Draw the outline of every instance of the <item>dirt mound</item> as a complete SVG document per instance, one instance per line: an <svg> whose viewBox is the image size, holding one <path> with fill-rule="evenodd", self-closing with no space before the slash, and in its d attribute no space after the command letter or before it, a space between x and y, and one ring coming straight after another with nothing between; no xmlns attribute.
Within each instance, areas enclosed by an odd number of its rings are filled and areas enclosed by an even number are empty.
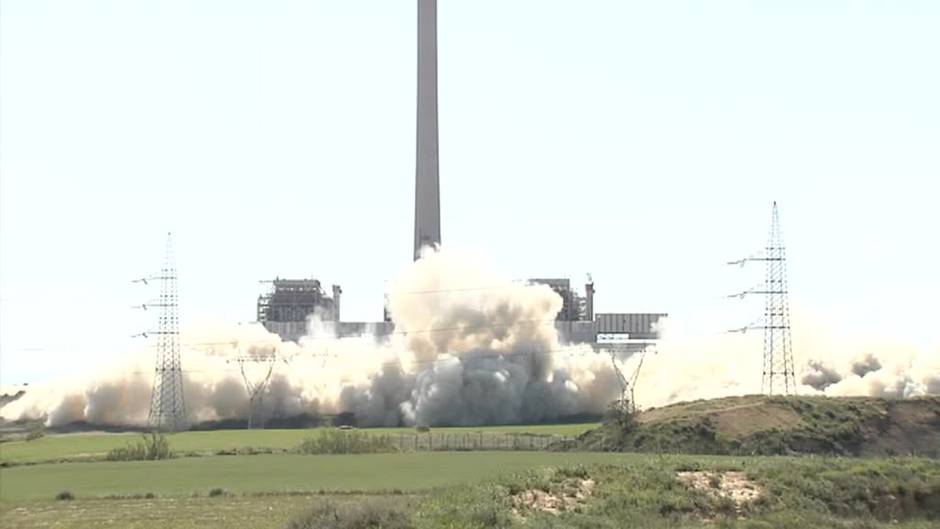
<svg viewBox="0 0 940 529"><path fill-rule="evenodd" d="M838 398L824 397L782 397L746 396L680 403L657 409L646 410L631 419L620 418L582 435L573 448L597 450L721 454L793 454L808 453L851 456L915 455L940 458L940 397L925 397L913 399L887 399L863 397Z"/></svg>

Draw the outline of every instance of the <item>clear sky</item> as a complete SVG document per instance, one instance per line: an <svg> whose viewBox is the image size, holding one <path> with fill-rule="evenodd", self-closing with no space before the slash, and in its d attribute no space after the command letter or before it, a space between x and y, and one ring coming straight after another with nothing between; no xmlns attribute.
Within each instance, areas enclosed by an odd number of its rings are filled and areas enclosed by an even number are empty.
<svg viewBox="0 0 940 529"><path fill-rule="evenodd" d="M747 310L730 311L723 296L760 282L761 269L730 269L723 264L762 247L773 199L779 202L789 255L793 306L845 332L909 336L928 346L938 346L940 189L940 1L812 1L439 0L440 115L442 235L444 245L472 249L509 278L569 276L578 283L593 273L599 311L664 311L707 322L702 332L717 332L753 320ZM95 366L130 350L130 335L153 326L129 307L152 296L129 281L159 267L166 231L176 235L184 323L252 321L261 278L311 276L344 286L344 320L380 319L384 283L409 263L412 254L416 11L415 0L269 1L0 0L0 382L38 381Z"/></svg>

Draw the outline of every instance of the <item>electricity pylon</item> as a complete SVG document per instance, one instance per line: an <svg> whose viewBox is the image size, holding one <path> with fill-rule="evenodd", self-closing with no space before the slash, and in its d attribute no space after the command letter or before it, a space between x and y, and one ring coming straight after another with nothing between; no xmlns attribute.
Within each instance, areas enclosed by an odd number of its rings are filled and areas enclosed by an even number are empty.
<svg viewBox="0 0 940 529"><path fill-rule="evenodd" d="M177 271L174 260L172 241L172 237L169 233L167 237L165 260L159 275L136 281L146 284L151 280L160 283L160 295L158 303L152 303L140 306L144 308L159 307L158 330L142 335L156 334L157 353L148 421L149 428L162 431L183 431L189 429L184 396L180 352Z"/></svg>
<svg viewBox="0 0 940 529"><path fill-rule="evenodd" d="M774 201L768 242L764 252L758 255L728 263L742 266L753 261L762 261L766 263L766 273L763 289L753 289L729 296L743 298L749 295L763 295L765 300L765 309L762 324L752 325L737 329L731 332L745 332L752 329L762 329L764 334L761 391L766 394L796 394L796 383L791 334L786 266L786 254L780 226L777 204Z"/></svg>

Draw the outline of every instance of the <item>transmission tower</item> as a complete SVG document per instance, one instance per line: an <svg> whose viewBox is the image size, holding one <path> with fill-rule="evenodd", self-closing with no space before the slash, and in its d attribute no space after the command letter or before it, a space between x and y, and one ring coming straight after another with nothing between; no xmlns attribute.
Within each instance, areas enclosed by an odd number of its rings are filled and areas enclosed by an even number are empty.
<svg viewBox="0 0 940 529"><path fill-rule="evenodd" d="M247 421L247 428L251 430L254 426L254 419L257 411L262 401L263 395L272 375L275 364L278 358L276 349L253 349L247 353L238 356L234 359L238 364L245 386L249 401L249 407ZM250 376L248 372L248 365L260 365L263 376L256 379Z"/></svg>
<svg viewBox="0 0 940 529"><path fill-rule="evenodd" d="M189 428L187 417L184 396L180 354L177 273L173 254L172 235L167 235L165 262L158 276L137 280L147 285L149 279L158 282L160 286L160 297L157 303L140 306L145 310L150 307L159 307L158 329L156 332L157 350L155 369L148 422L151 429L165 431L183 431Z"/></svg>
<svg viewBox="0 0 940 529"><path fill-rule="evenodd" d="M610 349L609 353L614 371L618 379L620 387L620 394L617 404L618 409L624 413L635 413L637 410L635 392L637 381L648 350L645 349L639 353L639 360L633 371L628 378L624 373L623 369L625 365L618 362L616 350Z"/></svg>
<svg viewBox="0 0 940 529"><path fill-rule="evenodd" d="M764 295L765 309L762 324L746 326L731 332L745 332L751 329L762 329L764 333L761 391L766 394L796 394L796 381L794 370L788 296L786 265L786 256L779 219L777 204L774 201L770 229L767 246L762 254L729 263L744 266L747 262L760 261L766 262L766 274L763 289L752 289L730 296L743 298L751 294Z"/></svg>

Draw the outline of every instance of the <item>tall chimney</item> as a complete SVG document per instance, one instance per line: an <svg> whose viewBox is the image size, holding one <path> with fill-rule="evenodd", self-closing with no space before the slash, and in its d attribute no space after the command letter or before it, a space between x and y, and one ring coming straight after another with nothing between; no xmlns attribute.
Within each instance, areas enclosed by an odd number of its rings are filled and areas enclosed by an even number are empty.
<svg viewBox="0 0 940 529"><path fill-rule="evenodd" d="M440 228L439 159L438 136L437 46L437 29L436 0L418 0L418 43L417 92L417 139L414 249L414 259L419 259L422 246L439 246L441 241Z"/></svg>
<svg viewBox="0 0 940 529"><path fill-rule="evenodd" d="M587 321L594 321L594 294L595 292L593 280L589 279L585 286L586 301L584 319Z"/></svg>
<svg viewBox="0 0 940 529"><path fill-rule="evenodd" d="M332 285L333 303L334 310L333 311L333 320L337 322L341 321L341 298L342 290L339 285Z"/></svg>

